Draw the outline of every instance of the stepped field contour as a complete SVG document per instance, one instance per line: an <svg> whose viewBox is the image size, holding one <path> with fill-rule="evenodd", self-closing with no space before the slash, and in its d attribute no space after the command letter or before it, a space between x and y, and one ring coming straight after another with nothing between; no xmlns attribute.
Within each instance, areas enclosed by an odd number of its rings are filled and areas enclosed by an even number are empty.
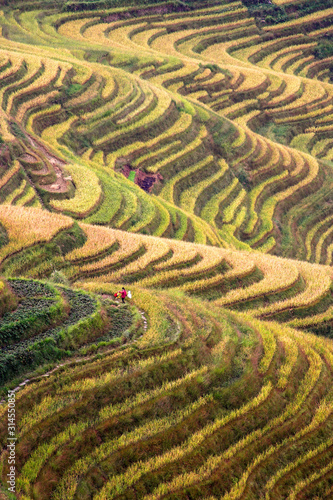
<svg viewBox="0 0 333 500"><path fill-rule="evenodd" d="M331 500L333 496L333 1L323 0L0 0L0 500ZM115 295L122 289L132 292L123 301Z"/></svg>

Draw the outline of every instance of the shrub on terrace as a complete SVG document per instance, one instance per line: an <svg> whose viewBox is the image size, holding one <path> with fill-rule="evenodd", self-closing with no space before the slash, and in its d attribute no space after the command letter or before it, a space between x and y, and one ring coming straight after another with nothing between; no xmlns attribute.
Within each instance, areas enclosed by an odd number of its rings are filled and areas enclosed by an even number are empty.
<svg viewBox="0 0 333 500"><path fill-rule="evenodd" d="M314 50L314 54L317 59L324 59L333 56L333 37L331 37L327 40L323 40L319 42L317 46Z"/></svg>
<svg viewBox="0 0 333 500"><path fill-rule="evenodd" d="M288 15L284 8L272 4L271 0L243 0L244 5L248 8L250 14L255 17L260 19L266 23L264 24L276 24L285 22L289 20Z"/></svg>
<svg viewBox="0 0 333 500"><path fill-rule="evenodd" d="M330 0L309 0L304 2L297 5L292 5L292 8L294 12L296 10L298 14L304 16L320 10L323 10L331 7L332 5L332 1ZM288 5L286 8L287 12L288 10Z"/></svg>

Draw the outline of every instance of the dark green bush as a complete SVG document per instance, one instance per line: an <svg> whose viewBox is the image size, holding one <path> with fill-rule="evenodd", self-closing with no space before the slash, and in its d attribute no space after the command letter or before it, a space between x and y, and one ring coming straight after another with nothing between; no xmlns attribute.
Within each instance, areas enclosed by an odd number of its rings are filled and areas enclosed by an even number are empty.
<svg viewBox="0 0 333 500"><path fill-rule="evenodd" d="M333 37L332 39L320 41L317 46L314 50L314 56L318 59L324 59L333 56Z"/></svg>

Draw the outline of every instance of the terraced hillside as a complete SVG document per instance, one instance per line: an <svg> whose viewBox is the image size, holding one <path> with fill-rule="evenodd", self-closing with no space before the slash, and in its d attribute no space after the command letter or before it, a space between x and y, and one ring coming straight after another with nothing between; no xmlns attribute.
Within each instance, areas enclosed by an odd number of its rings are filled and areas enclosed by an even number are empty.
<svg viewBox="0 0 333 500"><path fill-rule="evenodd" d="M331 326L333 318L333 272L332 267L266 255L259 252L238 251L141 235L134 235L127 232L74 222L70 217L53 215L35 208L26 208L0 205L0 221L4 242L0 252L1 265L0 270L5 277L23 277L33 279L53 278L55 268L67 282L93 291L116 290L122 284L148 290L148 295L162 289L176 295L180 293L193 297L197 296L215 306L246 311L252 316L264 320L275 320L294 327L310 329L331 336ZM31 227L39 227L39 232L32 232ZM147 296L141 302L143 308Z"/></svg>
<svg viewBox="0 0 333 500"><path fill-rule="evenodd" d="M333 228L332 187L333 183L332 0L217 1L213 0L152 2L141 5L130 0L63 0L2 0L0 16L0 500L217 499L328 500L333 497L332 381L333 367ZM8 446L9 415L15 399L15 491L8 491L11 451ZM124 286L133 294L124 304L113 295Z"/></svg>
<svg viewBox="0 0 333 500"><path fill-rule="evenodd" d="M331 194L333 149L332 120L332 8L329 2L231 2L202 1L112 8L112 2L96 3L70 1L59 5L57 11L52 2L26 2L16 0L3 8L1 20L2 24L0 80L3 174L0 180L3 187L3 202L24 205L42 206L86 221L126 230L229 248L258 250L325 264L330 264L332 236L331 224L333 216Z"/></svg>
<svg viewBox="0 0 333 500"><path fill-rule="evenodd" d="M1 356L2 384L13 387L23 380L16 394L16 498L33 499L190 498L296 498L330 498L332 494L332 389L333 345L331 339L300 330L309 327L331 337L332 311L331 298L332 268L250 252L243 252L129 233L75 222L71 218L36 209L2 205L0 209L3 243L1 250L1 271L5 276L19 274L28 278L4 278L1 283L1 337L3 345ZM132 289L131 306L118 304L112 297L122 283ZM0 433L2 444L7 440L7 403L2 399ZM8 450L5 446L0 456L0 477L5 486L8 471ZM66 278L81 287L72 289L55 283ZM31 237L31 227L39 225L44 231ZM50 281L35 281L32 277L50 277Z"/></svg>

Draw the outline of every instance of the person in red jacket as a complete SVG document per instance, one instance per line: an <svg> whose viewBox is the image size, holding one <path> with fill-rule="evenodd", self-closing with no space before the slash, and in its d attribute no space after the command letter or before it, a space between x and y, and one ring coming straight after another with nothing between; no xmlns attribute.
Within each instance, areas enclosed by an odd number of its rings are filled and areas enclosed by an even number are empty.
<svg viewBox="0 0 333 500"><path fill-rule="evenodd" d="M122 287L122 289L119 293L121 294L122 302L123 303L125 303L125 298L127 295L127 293L124 287Z"/></svg>

